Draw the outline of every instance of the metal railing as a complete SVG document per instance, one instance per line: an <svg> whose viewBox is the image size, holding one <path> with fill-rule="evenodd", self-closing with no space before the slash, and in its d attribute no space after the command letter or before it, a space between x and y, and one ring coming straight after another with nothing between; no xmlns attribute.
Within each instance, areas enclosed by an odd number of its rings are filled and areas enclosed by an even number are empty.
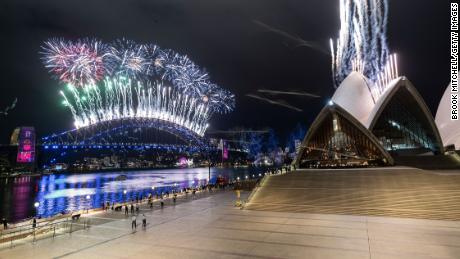
<svg viewBox="0 0 460 259"><path fill-rule="evenodd" d="M40 239L49 238L53 238L58 235L67 234L83 229L89 228L90 224L90 220L88 217L76 218L72 219L70 215L69 217L57 219L51 221L37 222L34 227L34 223L26 224L22 224L11 228L0 230L0 249L7 248L12 248L16 244L22 244L31 242L33 243Z"/></svg>

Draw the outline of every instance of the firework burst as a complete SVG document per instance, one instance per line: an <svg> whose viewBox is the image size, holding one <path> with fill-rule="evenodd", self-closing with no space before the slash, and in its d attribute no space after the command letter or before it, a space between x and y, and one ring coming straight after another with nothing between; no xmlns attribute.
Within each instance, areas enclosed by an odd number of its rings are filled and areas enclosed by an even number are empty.
<svg viewBox="0 0 460 259"><path fill-rule="evenodd" d="M146 78L154 75L154 61L153 57L156 56L159 49L155 46L151 47L147 45L138 44L131 40L121 39L123 40L118 40L111 44L110 51L110 60L116 74L138 80L146 80Z"/></svg>
<svg viewBox="0 0 460 259"><path fill-rule="evenodd" d="M74 42L65 41L61 39L52 39L47 41L42 48L43 60L44 64L50 71L53 74L63 82L70 83L76 86L81 86L89 84L93 84L104 78L104 76L110 72L105 64L105 59L108 57L107 46L97 40L91 39L85 39Z"/></svg>
<svg viewBox="0 0 460 259"><path fill-rule="evenodd" d="M235 95L211 82L208 74L186 56L167 49L162 49L153 44L138 44L133 41L123 39L107 45L95 40L81 40L74 42L55 39L45 42L42 53L45 66L63 82L68 83L66 91L61 91L64 101L64 105L68 106L73 115L77 129L104 121L129 118L145 118L166 120L185 127L202 136L207 127L209 119L213 113L227 113L234 109L235 103Z"/></svg>

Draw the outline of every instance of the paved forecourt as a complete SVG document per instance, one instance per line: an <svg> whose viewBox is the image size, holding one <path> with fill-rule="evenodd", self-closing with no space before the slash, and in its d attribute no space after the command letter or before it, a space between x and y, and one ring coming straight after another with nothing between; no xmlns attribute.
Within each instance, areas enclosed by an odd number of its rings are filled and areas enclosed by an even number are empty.
<svg viewBox="0 0 460 259"><path fill-rule="evenodd" d="M160 209L156 209L152 212L145 208L141 211L147 215L148 226L146 231L139 227L136 232L132 232L130 219L111 212L94 215L92 220L100 219L97 225L73 233L39 241L34 244L30 243L0 250L0 258L86 258L245 258L392 258L460 258L460 222L448 221L340 215L296 213L244 210L234 207L236 196L231 190ZM245 198L249 195L245 191L241 198Z"/></svg>

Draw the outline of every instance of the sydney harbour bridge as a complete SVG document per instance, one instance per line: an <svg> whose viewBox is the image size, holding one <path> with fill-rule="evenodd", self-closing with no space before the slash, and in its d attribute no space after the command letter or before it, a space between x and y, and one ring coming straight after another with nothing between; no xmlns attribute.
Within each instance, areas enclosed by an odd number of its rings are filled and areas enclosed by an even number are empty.
<svg viewBox="0 0 460 259"><path fill-rule="evenodd" d="M193 155L200 155L203 159L207 159L210 155L219 153L216 145L211 142L209 138L202 136L191 130L169 121L157 119L119 119L111 121L104 122L43 137L40 142L41 150L42 164L67 163L87 157L116 156L133 156L146 155L152 159L157 156L163 156L168 155L173 158L174 162L179 157L184 156L189 157Z"/></svg>
<svg viewBox="0 0 460 259"><path fill-rule="evenodd" d="M153 44L141 44L125 39L107 43L94 39L82 39L71 41L60 39L49 39L42 47L42 59L45 66L62 85L60 92L62 103L71 113L76 128L41 138L41 152L48 155L50 162L57 162L60 158L79 152L85 154L97 152L108 155L123 152L149 152L186 153L205 153L215 148L205 136L211 117L217 113L224 114L232 111L235 105L235 98L232 93L211 82L209 75L186 56Z"/></svg>
<svg viewBox="0 0 460 259"><path fill-rule="evenodd" d="M196 150L209 148L209 146L205 138L186 128L168 121L156 119L157 120L145 119L118 119L118 120L90 125L82 128L74 129L42 138L42 144L45 149L52 148L115 148L134 149L143 148L147 149L151 148L163 149L161 148L172 149L192 149Z"/></svg>

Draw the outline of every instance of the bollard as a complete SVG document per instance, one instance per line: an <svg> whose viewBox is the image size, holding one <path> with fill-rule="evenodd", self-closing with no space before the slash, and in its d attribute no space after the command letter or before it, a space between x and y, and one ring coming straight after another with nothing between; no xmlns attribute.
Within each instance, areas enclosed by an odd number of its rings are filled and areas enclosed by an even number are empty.
<svg viewBox="0 0 460 259"><path fill-rule="evenodd" d="M53 227L53 239L55 236L55 231L56 227L54 225Z"/></svg>

